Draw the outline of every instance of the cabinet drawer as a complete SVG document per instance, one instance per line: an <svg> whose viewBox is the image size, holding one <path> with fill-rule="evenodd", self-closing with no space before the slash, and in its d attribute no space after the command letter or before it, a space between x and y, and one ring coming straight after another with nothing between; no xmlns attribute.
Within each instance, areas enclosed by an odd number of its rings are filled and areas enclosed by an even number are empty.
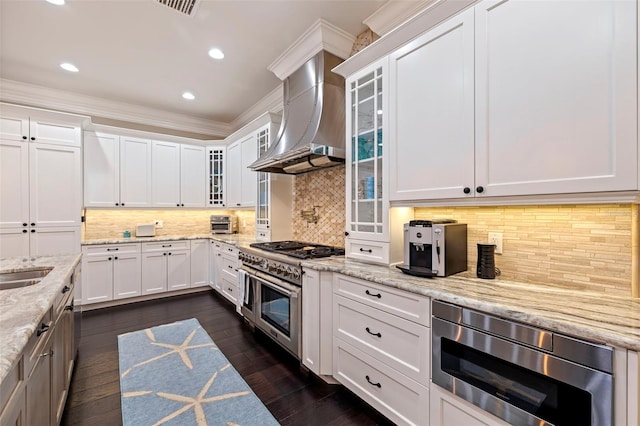
<svg viewBox="0 0 640 426"><path fill-rule="evenodd" d="M237 269L238 267L238 262L237 258L230 257L223 254L221 261L221 276L226 279L235 283L237 283L238 275Z"/></svg>
<svg viewBox="0 0 640 426"><path fill-rule="evenodd" d="M237 303L238 293L237 283L227 277L223 277L221 281L221 286L222 294L228 299L234 303Z"/></svg>
<svg viewBox="0 0 640 426"><path fill-rule="evenodd" d="M350 345L334 337L334 367L333 376L342 384L397 424L428 425L429 403L429 393L428 388L401 374Z"/></svg>
<svg viewBox="0 0 640 426"><path fill-rule="evenodd" d="M45 314L38 324L33 334L30 338L25 347L24 352L25 377L29 377L33 368L44 350L50 335L53 331L52 312L50 308ZM40 332L42 333L38 336L39 330L47 330ZM44 329L41 327L44 325Z"/></svg>
<svg viewBox="0 0 640 426"><path fill-rule="evenodd" d="M271 231L269 230L261 229L257 229L256 232L256 240L261 241L271 241Z"/></svg>
<svg viewBox="0 0 640 426"><path fill-rule="evenodd" d="M65 285L56 295L53 306L53 320L57 321L65 306L70 305L70 300L73 294L73 290L74 286L71 282L67 282Z"/></svg>
<svg viewBox="0 0 640 426"><path fill-rule="evenodd" d="M385 242L377 242L347 239L345 243L345 253L347 257L378 263L387 264L389 263L389 243Z"/></svg>
<svg viewBox="0 0 640 426"><path fill-rule="evenodd" d="M171 250L185 250L190 249L190 241L186 240L180 240L176 241L171 241L148 243L142 243L142 252L155 252Z"/></svg>
<svg viewBox="0 0 640 426"><path fill-rule="evenodd" d="M18 395L24 382L24 357L20 356L18 362L13 365L0 384L0 414L3 410L8 404L10 399L19 397Z"/></svg>
<svg viewBox="0 0 640 426"><path fill-rule="evenodd" d="M140 244L136 243L127 243L129 244L105 245L94 245L86 246L86 245L82 247L82 252L84 256L93 256L109 254L122 253L140 253Z"/></svg>
<svg viewBox="0 0 640 426"><path fill-rule="evenodd" d="M422 384L428 386L429 381L430 347L430 333L427 327L409 321L343 297L336 295L334 299L333 319L334 329L333 336L341 339Z"/></svg>
<svg viewBox="0 0 640 426"><path fill-rule="evenodd" d="M425 326L430 326L430 298L406 291L399 290L377 284L367 281L338 274L334 274L334 278L333 285L334 293L363 303L381 310L398 316Z"/></svg>
<svg viewBox="0 0 640 426"><path fill-rule="evenodd" d="M221 243L220 246L221 251L224 255L224 253L237 257L239 254L239 249L235 246L223 243Z"/></svg>

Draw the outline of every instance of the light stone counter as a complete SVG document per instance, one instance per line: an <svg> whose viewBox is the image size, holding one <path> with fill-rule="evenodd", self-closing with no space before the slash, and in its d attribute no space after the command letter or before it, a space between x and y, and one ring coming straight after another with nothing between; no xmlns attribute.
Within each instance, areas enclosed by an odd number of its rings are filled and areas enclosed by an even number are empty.
<svg viewBox="0 0 640 426"><path fill-rule="evenodd" d="M0 290L0 383L2 381L24 348L26 344L38 326L41 319L52 306L56 296L70 278L76 266L80 262L81 254L76 255L54 256L47 256L31 258L6 258L0 259L0 272L15 272L23 270L46 267L54 267L38 284L22 288Z"/></svg>
<svg viewBox="0 0 640 426"><path fill-rule="evenodd" d="M254 235L232 234L197 234L195 235L182 235L166 236L144 237L119 238L107 239L98 239L81 241L83 246L92 245L116 244L131 243L157 242L166 241L188 240L205 239L210 239L239 246L242 242L248 244L256 241Z"/></svg>
<svg viewBox="0 0 640 426"><path fill-rule="evenodd" d="M373 265L340 257L302 261L302 267L322 271L331 271L449 302L562 333L633 350L640 351L640 299L612 296L600 293L568 290L552 284L547 285L529 284L497 279L491 280L479 279L470 271L444 278L420 278L404 274L394 267Z"/></svg>

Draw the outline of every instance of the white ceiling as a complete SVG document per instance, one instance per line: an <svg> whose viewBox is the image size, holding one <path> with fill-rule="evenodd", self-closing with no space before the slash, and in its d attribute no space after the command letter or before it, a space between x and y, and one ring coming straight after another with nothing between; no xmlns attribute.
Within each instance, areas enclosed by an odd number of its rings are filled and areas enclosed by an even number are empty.
<svg viewBox="0 0 640 426"><path fill-rule="evenodd" d="M320 17L355 36L367 28L362 22L387 0L291 0L285 1L201 0L193 16L184 15L152 0L68 0L64 6L56 6L41 0L0 0L0 78L83 94L221 122L229 123L277 87L281 81L266 68ZM227 57L221 61L213 60L206 54L211 47L220 47ZM58 65L63 62L72 62L81 71L75 74L64 71ZM180 95L185 91L191 91L197 98L193 101L185 101Z"/></svg>

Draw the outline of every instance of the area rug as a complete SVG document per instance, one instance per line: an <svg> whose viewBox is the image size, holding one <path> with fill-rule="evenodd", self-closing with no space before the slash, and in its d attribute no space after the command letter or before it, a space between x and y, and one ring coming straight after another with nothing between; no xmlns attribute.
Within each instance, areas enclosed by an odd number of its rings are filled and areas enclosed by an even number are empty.
<svg viewBox="0 0 640 426"><path fill-rule="evenodd" d="M119 335L118 339L119 363L123 424L133 426L158 425L222 425L226 426L241 425L275 425L279 424L221 352L195 318Z"/></svg>

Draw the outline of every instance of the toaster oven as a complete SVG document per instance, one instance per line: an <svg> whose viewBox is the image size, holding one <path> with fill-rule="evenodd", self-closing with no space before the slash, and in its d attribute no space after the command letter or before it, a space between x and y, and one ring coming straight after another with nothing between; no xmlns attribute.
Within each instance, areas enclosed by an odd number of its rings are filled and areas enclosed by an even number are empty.
<svg viewBox="0 0 640 426"><path fill-rule="evenodd" d="M237 232L237 217L230 215L211 215L210 218L210 226L212 234L232 234Z"/></svg>

